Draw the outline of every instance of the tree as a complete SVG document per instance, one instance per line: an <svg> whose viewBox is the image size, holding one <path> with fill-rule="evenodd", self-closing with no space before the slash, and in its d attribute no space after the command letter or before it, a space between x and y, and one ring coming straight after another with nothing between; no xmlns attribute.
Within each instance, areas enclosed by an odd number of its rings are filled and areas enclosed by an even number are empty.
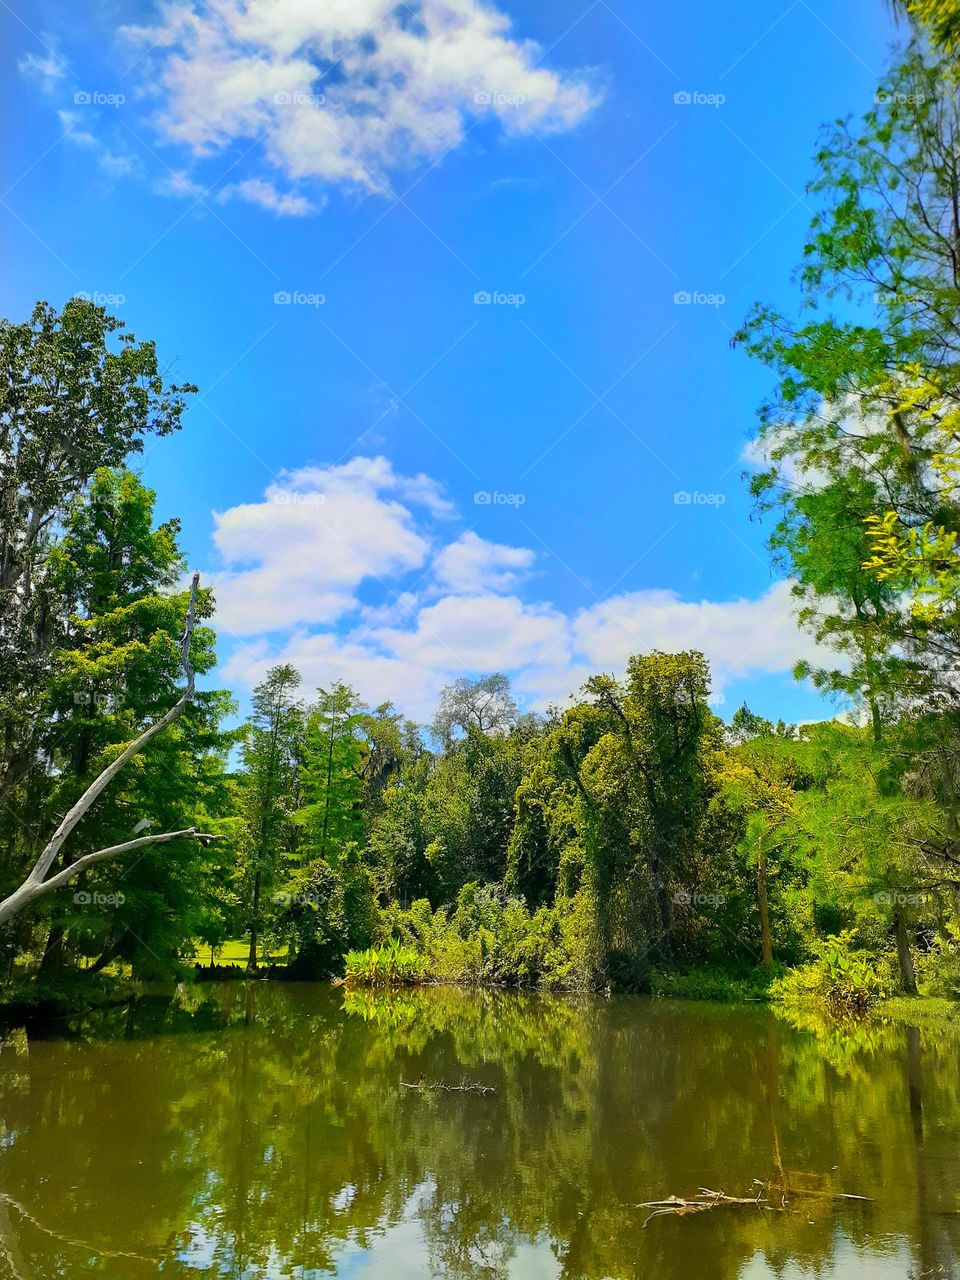
<svg viewBox="0 0 960 1280"><path fill-rule="evenodd" d="M272 668L253 692L252 712L242 752L243 761L244 871L248 894L249 970L254 973L258 967L258 942L261 925L263 896L276 879L283 856L290 851L293 814L298 806L297 767L300 752L301 708L294 696L302 678L290 664L281 664Z"/></svg>
<svg viewBox="0 0 960 1280"><path fill-rule="evenodd" d="M770 858L792 839L791 825L797 814L796 794L776 760L755 752L746 756L730 754L723 759L718 775L718 782L725 790L727 800L731 807L745 814L746 819L742 843L745 854L756 867L757 904L760 922L762 964L768 968L772 966L774 957L770 910Z"/></svg>
<svg viewBox="0 0 960 1280"><path fill-rule="evenodd" d="M891 6L895 13L902 13L908 16L917 24L928 31L933 41L949 54L956 55L960 50L960 2L956 0L891 0Z"/></svg>
<svg viewBox="0 0 960 1280"><path fill-rule="evenodd" d="M57 523L71 499L82 492L97 468L119 466L130 452L141 451L146 435L166 435L179 427L186 396L197 388L168 383L161 373L153 342L138 343L119 321L82 299L72 298L60 312L39 301L27 323L0 322L0 789L6 791L36 765L36 737L43 723L36 713L62 624L57 597L46 574L47 555Z"/></svg>
<svg viewBox="0 0 960 1280"><path fill-rule="evenodd" d="M100 772L66 814L45 846L24 881L0 903L0 926L35 900L68 883L88 867L137 849L186 837L208 842L216 837L194 827L172 832L145 835L85 854L57 873L49 874L70 835L101 794L135 756L154 738L178 719L195 696L195 675L190 659L190 649L195 623L199 575L195 574L192 582L180 652L185 684L182 694L172 707L135 738Z"/></svg>
<svg viewBox="0 0 960 1280"><path fill-rule="evenodd" d="M298 822L308 831L312 853L325 860L346 844L363 838L362 804L365 760L370 754L361 736L361 730L369 725L368 713L349 686L338 680L328 689L319 688L317 699L307 713L304 725L301 773L302 804L297 815Z"/></svg>
<svg viewBox="0 0 960 1280"><path fill-rule="evenodd" d="M779 562L797 578L805 622L826 643L845 655L848 664L811 672L822 688L861 698L868 704L877 736L899 702L928 698L944 685L944 656L952 644L928 618L901 610L895 573L881 573L876 544L878 521L893 520L896 533L934 528L949 536L960 528L960 509L949 486L937 482L937 462L956 435L960 341L956 302L960 279L960 167L955 163L960 135L960 109L951 68L914 45L881 85L874 105L858 126L843 120L825 137L811 191L824 199L807 239L801 279L810 320L797 326L770 308L757 308L738 337L779 375L777 395L762 410L759 446L769 465L751 484L762 510L779 514L770 545ZM855 300L853 318L840 319L831 309L836 299Z"/></svg>
<svg viewBox="0 0 960 1280"><path fill-rule="evenodd" d="M435 737L445 745L451 741L455 730L465 733L472 727L485 734L506 732L518 719L518 709L510 690L509 678L500 672L474 679L462 677L445 687L441 693L440 704L431 727Z"/></svg>
<svg viewBox="0 0 960 1280"><path fill-rule="evenodd" d="M68 617L61 645L52 656L50 678L44 691L45 727L39 740L47 765L47 785L39 807L45 819L69 807L106 762L174 699L181 674L179 644L186 600L175 588L183 569L175 521L153 528L154 496L131 472L102 468L96 472L86 492L70 504L46 570ZM219 722L231 707L227 694L199 692L179 720L100 799L79 824L74 839L92 848L118 843L135 830L178 828L202 817L205 827L226 804L225 771L229 738L220 734ZM60 895L48 905L52 923L43 967L63 962L67 930L85 949L100 947L99 968L119 954L152 965L175 957L181 943L191 940L191 921L202 908L212 862L223 847L185 841L161 852L146 848L124 874L122 903L109 911L84 909ZM198 625L192 638L191 663L200 675L215 664L212 630ZM85 873L79 888L111 894L114 888L101 872ZM198 619L212 610L209 592L198 593Z"/></svg>

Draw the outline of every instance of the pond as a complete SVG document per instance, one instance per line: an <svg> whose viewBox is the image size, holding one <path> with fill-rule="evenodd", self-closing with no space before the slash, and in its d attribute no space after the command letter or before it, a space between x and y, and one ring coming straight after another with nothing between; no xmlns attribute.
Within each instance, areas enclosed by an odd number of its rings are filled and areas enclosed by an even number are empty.
<svg viewBox="0 0 960 1280"><path fill-rule="evenodd" d="M11 1031L0 1053L0 1274L19 1280L82 1277L366 1278L469 1277L701 1280L956 1276L960 1245L960 1076L956 1038L879 1025L850 1036L792 1025L767 1009L660 1002L637 997L581 1000L439 988L376 996L322 986L240 982L194 986L87 1019L65 1039ZM758 1195L757 1179L784 1187L754 1206L723 1206L693 1215L651 1217L641 1203L709 1188L737 1196ZM837 1200L836 1192L871 1197L871 1201Z"/></svg>

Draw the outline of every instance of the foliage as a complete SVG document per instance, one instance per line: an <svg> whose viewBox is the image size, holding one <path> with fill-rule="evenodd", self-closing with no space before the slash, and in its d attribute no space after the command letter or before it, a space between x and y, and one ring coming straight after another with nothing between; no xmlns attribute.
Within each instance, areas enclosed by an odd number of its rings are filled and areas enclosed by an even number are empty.
<svg viewBox="0 0 960 1280"><path fill-rule="evenodd" d="M423 979L427 965L426 958L411 947L402 945L396 938L385 943L360 951L354 950L348 951L344 958L346 984L350 986L385 987L415 984Z"/></svg>
<svg viewBox="0 0 960 1280"><path fill-rule="evenodd" d="M815 944L813 960L776 980L771 985L771 998L786 1005L810 1003L821 1005L835 1017L861 1017L891 991L890 967L879 956L855 949L852 931L845 931L839 935L825 937Z"/></svg>

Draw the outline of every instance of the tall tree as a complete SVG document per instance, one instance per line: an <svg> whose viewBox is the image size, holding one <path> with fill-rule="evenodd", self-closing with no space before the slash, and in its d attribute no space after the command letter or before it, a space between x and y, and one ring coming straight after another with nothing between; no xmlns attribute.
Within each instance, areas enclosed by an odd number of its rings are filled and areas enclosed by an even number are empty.
<svg viewBox="0 0 960 1280"><path fill-rule="evenodd" d="M272 668L253 692L252 712L243 748L244 872L248 897L247 925L249 936L248 968L252 973L258 969L258 944L262 923L264 898L282 869L282 859L291 849L292 817L298 805L297 768L301 748L302 709L295 696L302 678L290 664L281 664Z"/></svg>
<svg viewBox="0 0 960 1280"><path fill-rule="evenodd" d="M46 573L47 554L56 526L71 499L81 493L97 468L121 465L128 454L140 451L147 435L166 435L179 427L186 395L196 389L192 385L168 383L161 371L153 342L138 342L118 320L83 299L72 298L59 313L48 304L38 302L27 322L0 321L0 789L7 790L35 765L40 720L36 712L54 648L59 643L63 619L57 595Z"/></svg>
<svg viewBox="0 0 960 1280"><path fill-rule="evenodd" d="M131 472L102 468L95 473L86 493L72 502L64 518L63 533L50 551L45 572L69 615L60 648L54 653L45 698L47 724L40 740L51 767L45 811L51 816L70 807L111 755L174 701L180 670L178 639L183 623L184 597L175 588L184 566L175 520L153 528L155 496ZM178 723L141 758L139 769L126 773L81 820L75 838L93 848L121 841L135 829L181 827L221 805L201 782L223 774L228 739L219 736L219 721L231 703L226 694L198 693ZM110 913L109 946L101 962L135 937L147 958L170 950L158 937L163 919L189 929L187 906L201 904L205 879L201 869L216 853L188 841L159 853L145 850L132 873L124 870L124 907ZM68 919L96 935L104 933L104 912L78 911L58 896L48 954L55 959ZM198 626L193 636L192 663L201 674L214 665L213 631ZM150 909L138 909L134 885L138 881L150 898ZM197 612L201 617L213 611L208 591L198 597ZM62 864L72 861L65 849Z"/></svg>
<svg viewBox="0 0 960 1280"><path fill-rule="evenodd" d="M328 689L321 688L305 719L301 776L302 805L296 817L308 832L311 855L326 859L350 842L363 839L362 799L364 762L369 753L361 732L368 723L368 714L351 688L338 680Z"/></svg>

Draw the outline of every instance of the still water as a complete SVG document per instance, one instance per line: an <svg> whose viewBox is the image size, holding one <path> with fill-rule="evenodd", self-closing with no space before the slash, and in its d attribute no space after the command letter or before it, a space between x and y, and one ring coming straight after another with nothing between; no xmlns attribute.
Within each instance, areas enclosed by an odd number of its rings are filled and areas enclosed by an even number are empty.
<svg viewBox="0 0 960 1280"><path fill-rule="evenodd" d="M18 1280L83 1277L365 1278L460 1277L472 1280L628 1277L646 1280L799 1280L804 1277L877 1280L956 1276L960 1237L960 1050L957 1038L878 1026L853 1038L794 1026L766 1010L623 998L585 1001L443 989L374 997L322 986L237 983L194 987L73 1027L74 1038L40 1039L16 1030L0 1050L0 1274ZM653 1218L638 1203L709 1188L740 1196L754 1191L754 1178L795 1188L781 1213L765 1207L723 1207L693 1216ZM492 1092L404 1088L423 1083L480 1084ZM871 1203L834 1201L827 1193L872 1196Z"/></svg>

